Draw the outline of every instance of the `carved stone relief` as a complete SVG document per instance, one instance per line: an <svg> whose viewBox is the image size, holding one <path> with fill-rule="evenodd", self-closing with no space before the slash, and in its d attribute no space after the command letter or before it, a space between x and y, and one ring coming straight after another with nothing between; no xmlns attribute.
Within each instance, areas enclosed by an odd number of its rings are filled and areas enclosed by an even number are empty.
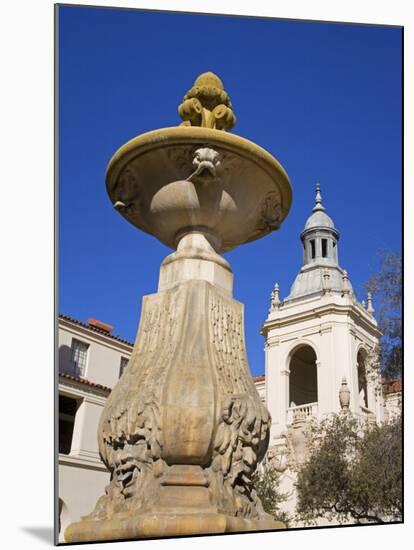
<svg viewBox="0 0 414 550"><path fill-rule="evenodd" d="M201 352L214 382L215 390L211 396L212 403L217 403L218 417L211 420L216 427L207 460L202 465L203 479L209 495L207 500L216 512L239 518L266 520L268 516L264 511L252 484L252 477L268 446L270 417L259 396L249 373L244 345L242 305L218 292L212 285L202 281L192 281L176 288L147 297L143 303L142 319L136 344L126 370L106 402L99 429L99 447L101 457L111 473L111 480L92 513L84 517L84 521L107 520L151 511L162 501L162 487L174 485L175 459L168 449L163 414L171 415L165 398L172 383L179 390L182 386L171 379L171 374L179 368L170 359L176 355L184 329L188 339L203 342ZM185 323L189 322L185 312L195 306L191 322L194 337L189 333ZM208 305L207 316L200 307L205 301ZM192 446L196 449L198 433L194 433Z"/></svg>
<svg viewBox="0 0 414 550"><path fill-rule="evenodd" d="M278 229L280 225L283 218L282 209L280 201L280 195L276 191L272 191L267 194L263 200L261 210L261 218L259 223L257 227L258 230L263 230L272 231Z"/></svg>

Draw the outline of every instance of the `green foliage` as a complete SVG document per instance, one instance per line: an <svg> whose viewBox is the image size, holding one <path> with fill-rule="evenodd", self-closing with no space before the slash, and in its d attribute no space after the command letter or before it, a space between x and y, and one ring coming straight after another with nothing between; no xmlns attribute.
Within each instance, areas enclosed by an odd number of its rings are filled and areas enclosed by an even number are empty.
<svg viewBox="0 0 414 550"><path fill-rule="evenodd" d="M370 277L365 286L367 291L371 292L375 300L376 310L375 314L378 320L379 327L384 336L381 339L381 349L380 353L381 369L383 376L387 378L393 378L401 376L402 358L402 323L401 319L402 297L402 265L401 254L388 251L382 251L379 253L380 259L380 269L378 273Z"/></svg>
<svg viewBox="0 0 414 550"><path fill-rule="evenodd" d="M396 418L380 426L374 425L362 425L349 414L330 415L331 416L312 428L313 434L307 460L299 472L296 485L298 497L297 506L297 519L312 525L319 516L340 523L355 521L359 523L381 523L402 520L402 482L401 417Z"/></svg>
<svg viewBox="0 0 414 550"><path fill-rule="evenodd" d="M359 509L369 508L370 513L379 518L392 518L401 520L403 508L402 495L402 426L401 417L399 416L381 426L375 425L365 432L358 445L358 459L355 466L352 478L353 484L358 483L359 487L353 487L352 491L355 496L355 506Z"/></svg>
<svg viewBox="0 0 414 550"><path fill-rule="evenodd" d="M257 470L253 478L253 482L256 492L262 503L264 511L273 516L277 520L282 522L287 525L290 519L288 514L280 509L280 504L286 500L289 495L280 491L280 474L275 469L268 465L266 465L262 471Z"/></svg>

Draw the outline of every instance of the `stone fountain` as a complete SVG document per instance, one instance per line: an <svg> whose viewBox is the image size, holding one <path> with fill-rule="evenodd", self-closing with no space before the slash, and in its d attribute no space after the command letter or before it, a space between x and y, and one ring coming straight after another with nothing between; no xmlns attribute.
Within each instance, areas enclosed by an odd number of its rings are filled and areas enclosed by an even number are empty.
<svg viewBox="0 0 414 550"><path fill-rule="evenodd" d="M251 378L245 352L243 316L243 305L232 298L233 275L230 265L220 254L277 230L291 207L291 188L287 174L273 156L252 142L227 132L236 123L232 105L220 79L211 72L199 76L179 107L182 125L153 131L134 138L119 149L110 161L106 175L107 191L115 209L131 223L175 250L162 262L157 293L144 297L139 331L128 366L107 400L98 429L99 450L103 461L111 473L111 481L96 504L94 511L66 529L65 539L69 542L123 539L278 529L284 526L265 513L252 484L252 477L268 446L270 419Z"/></svg>

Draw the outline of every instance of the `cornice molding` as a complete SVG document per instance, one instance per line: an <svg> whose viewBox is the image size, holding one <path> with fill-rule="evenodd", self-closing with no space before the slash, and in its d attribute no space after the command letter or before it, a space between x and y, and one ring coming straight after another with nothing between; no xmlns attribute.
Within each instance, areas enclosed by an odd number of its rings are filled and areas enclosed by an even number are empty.
<svg viewBox="0 0 414 550"><path fill-rule="evenodd" d="M361 309L357 307L354 303L345 304L331 303L325 303L308 308L304 310L293 312L284 312L281 307L278 311L279 316L275 319L269 319L265 321L259 333L267 337L268 331L315 319L319 319L330 314L334 314L339 316L348 317L353 321L359 324L375 337L380 337L381 333L375 324L368 318L368 314L364 315Z"/></svg>
<svg viewBox="0 0 414 550"><path fill-rule="evenodd" d="M71 380L59 375L59 380L58 389L60 394L61 392L70 394L76 397L83 398L88 402L103 406L110 392L106 390L87 385L80 381Z"/></svg>
<svg viewBox="0 0 414 550"><path fill-rule="evenodd" d="M86 468L88 469L105 472L109 475L110 473L106 467L100 459L93 458L89 457L85 457L73 455L66 455L59 453L59 465L66 465L74 467Z"/></svg>

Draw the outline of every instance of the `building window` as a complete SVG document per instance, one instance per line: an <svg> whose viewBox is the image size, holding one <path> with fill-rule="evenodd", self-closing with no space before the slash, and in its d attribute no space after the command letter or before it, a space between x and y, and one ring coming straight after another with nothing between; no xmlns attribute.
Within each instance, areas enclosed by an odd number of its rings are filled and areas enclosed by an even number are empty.
<svg viewBox="0 0 414 550"><path fill-rule="evenodd" d="M124 357L121 357L119 373L119 378L121 377L128 363L128 359Z"/></svg>
<svg viewBox="0 0 414 550"><path fill-rule="evenodd" d="M316 254L315 251L315 242L314 240L310 240L311 250L311 258L314 259Z"/></svg>
<svg viewBox="0 0 414 550"><path fill-rule="evenodd" d="M66 454L70 454L71 449L73 432L76 413L79 405L80 401L63 395L59 395L59 453Z"/></svg>
<svg viewBox="0 0 414 550"><path fill-rule="evenodd" d="M322 239L322 257L325 258L327 257L327 239Z"/></svg>
<svg viewBox="0 0 414 550"><path fill-rule="evenodd" d="M87 358L88 351L89 345L79 340L73 339L71 349L71 374L81 377L85 375Z"/></svg>

